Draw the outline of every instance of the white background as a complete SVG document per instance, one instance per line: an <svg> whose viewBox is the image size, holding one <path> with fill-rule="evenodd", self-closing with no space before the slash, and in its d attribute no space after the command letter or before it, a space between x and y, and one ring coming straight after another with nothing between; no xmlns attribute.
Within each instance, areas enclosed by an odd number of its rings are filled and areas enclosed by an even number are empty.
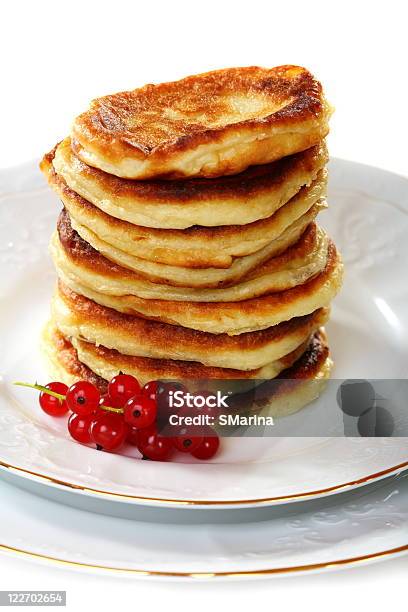
<svg viewBox="0 0 408 612"><path fill-rule="evenodd" d="M290 0L286 1L233 0L125 2L121 0L32 2L10 0L1 2L0 64L1 68L0 116L1 122L0 167L8 167L40 156L66 135L73 117L86 107L90 99L99 95L219 67L257 64L268 66L293 63L308 66L323 83L330 100L336 107L329 144L332 155L382 167L401 174L408 174L407 148L407 18L403 10L405 3L389 0L383 2ZM197 610L227 607L242 609L257 606L283 610L318 610L352 608L379 609L391 606L394 596L402 607L407 603L406 584L408 557L371 566L324 575L227 584L203 583L189 585L127 580L86 575L35 564L29 561L0 557L0 589L63 589L68 591L69 608L106 610L123 606L127 609Z"/></svg>

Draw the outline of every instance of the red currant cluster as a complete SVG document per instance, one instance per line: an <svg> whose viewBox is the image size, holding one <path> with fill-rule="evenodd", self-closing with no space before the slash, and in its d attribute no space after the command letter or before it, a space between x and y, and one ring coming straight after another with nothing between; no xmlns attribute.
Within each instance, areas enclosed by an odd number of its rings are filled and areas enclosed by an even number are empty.
<svg viewBox="0 0 408 612"><path fill-rule="evenodd" d="M201 460L211 459L217 452L219 447L219 436L210 426L196 435L180 432L172 437L159 434L157 424L159 395L166 389L166 385L157 381L150 381L142 389L136 378L130 375L120 373L110 380L106 394L102 396L96 386L87 381L78 381L70 387L60 382L51 382L44 387L39 385L20 384L40 390L39 403L44 412L55 417L65 416L69 411L68 430L72 438L83 444L94 443L99 450L118 451L126 442L136 447L144 458L159 461L169 460L174 451L187 452Z"/></svg>

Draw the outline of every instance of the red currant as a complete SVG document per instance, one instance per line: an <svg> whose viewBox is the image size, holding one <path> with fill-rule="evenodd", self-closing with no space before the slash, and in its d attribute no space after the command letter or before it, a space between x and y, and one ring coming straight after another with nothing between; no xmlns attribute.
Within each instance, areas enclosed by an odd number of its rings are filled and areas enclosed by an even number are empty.
<svg viewBox="0 0 408 612"><path fill-rule="evenodd" d="M99 448L111 451L113 450L117 450L124 442L128 433L128 428L124 421L122 416L114 413L103 412L98 412L92 421L90 429L91 439Z"/></svg>
<svg viewBox="0 0 408 612"><path fill-rule="evenodd" d="M213 435L209 435L204 437L201 443L191 454L196 458L202 460L207 460L213 457L217 452L219 448L220 442L219 438L215 432L213 432Z"/></svg>
<svg viewBox="0 0 408 612"><path fill-rule="evenodd" d="M99 399L99 408L101 408L101 406L111 406L113 405L109 403L109 395L106 393L104 393Z"/></svg>
<svg viewBox="0 0 408 612"><path fill-rule="evenodd" d="M129 427L128 430L126 438L126 442L134 446L137 446L137 438L138 430L135 428Z"/></svg>
<svg viewBox="0 0 408 612"><path fill-rule="evenodd" d="M138 430L134 438L138 449L143 456L152 460L163 461L168 459L172 451L172 442L171 438L167 438L159 435L155 427L151 425L150 427Z"/></svg>
<svg viewBox="0 0 408 612"><path fill-rule="evenodd" d="M157 401L158 388L159 388L160 383L157 381L151 381L147 383L146 383L142 389L142 395L155 402Z"/></svg>
<svg viewBox="0 0 408 612"><path fill-rule="evenodd" d="M111 402L111 406L122 408L130 398L140 393L140 386L136 378L131 375L123 374L115 375L110 382L108 388L108 392Z"/></svg>
<svg viewBox="0 0 408 612"><path fill-rule="evenodd" d="M202 444L203 440L203 436L198 434L194 435L193 428L189 427L190 428L182 428L176 437L172 438L173 442L175 448L181 452L189 452L191 453L195 450Z"/></svg>
<svg viewBox="0 0 408 612"><path fill-rule="evenodd" d="M90 443L91 441L90 427L92 422L93 415L83 416L73 413L70 417L68 421L68 430L72 438L81 443L86 444Z"/></svg>
<svg viewBox="0 0 408 612"><path fill-rule="evenodd" d="M91 414L96 411L99 405L100 397L100 393L96 387L91 383L87 381L78 381L70 387L66 395L66 401L68 406L71 411L82 416L86 416Z"/></svg>
<svg viewBox="0 0 408 612"><path fill-rule="evenodd" d="M141 429L152 425L155 421L157 412L156 403L147 397L140 395L136 395L128 400L124 408L124 419L126 423L132 427Z"/></svg>
<svg viewBox="0 0 408 612"><path fill-rule="evenodd" d="M68 407L65 400L62 400L51 395L41 392L39 398L39 402L42 409L45 413L51 416L59 417L64 415L68 412ZM68 386L60 382L52 382L48 384L47 383L46 388L50 390L65 396L68 390Z"/></svg>
<svg viewBox="0 0 408 612"><path fill-rule="evenodd" d="M104 407L113 407L112 404L112 402L110 396L106 393L100 396L99 404L99 407L100 409Z"/></svg>

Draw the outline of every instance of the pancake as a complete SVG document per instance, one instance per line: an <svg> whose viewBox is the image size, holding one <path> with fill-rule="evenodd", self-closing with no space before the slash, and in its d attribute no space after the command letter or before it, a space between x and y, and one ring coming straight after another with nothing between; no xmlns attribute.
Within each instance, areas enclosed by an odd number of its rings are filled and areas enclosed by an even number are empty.
<svg viewBox="0 0 408 612"><path fill-rule="evenodd" d="M223 286L207 289L162 284L155 278L147 279L143 276L111 262L80 238L70 225L68 216L63 211L58 222L58 232L51 241L51 254L58 272L68 276L92 289L116 296L136 296L145 299L157 299L198 302L216 302L241 301L269 293L285 290L304 282L322 271L325 267L329 240L326 234L313 223L309 226L296 244L277 257L273 257L242 278L234 285ZM189 283L189 274L193 279L196 272L186 269L185 284Z"/></svg>
<svg viewBox="0 0 408 612"><path fill-rule="evenodd" d="M86 364L89 368L100 376L109 380L120 371L135 376L140 383L144 385L148 381L156 379L183 380L205 380L209 379L220 380L267 379L276 377L285 369L289 367L304 353L308 346L309 340L302 344L289 354L260 368L252 370L243 370L206 366L198 362L188 361L150 358L124 355L115 350L85 342L73 337L71 341L76 350L80 361Z"/></svg>
<svg viewBox="0 0 408 612"><path fill-rule="evenodd" d="M72 153L69 139L65 139L49 156L54 155L52 163L57 174L64 179L69 188L111 216L144 227L164 229L184 229L197 225L208 227L216 227L226 225L244 225L269 217L296 195L303 186L311 184L328 161L327 146L322 142L304 151L266 165L250 168L239 175L209 180L203 179L192 179L181 181L138 181L121 179L86 165ZM45 171L48 163L46 159L42 166Z"/></svg>
<svg viewBox="0 0 408 612"><path fill-rule="evenodd" d="M116 350L122 354L160 359L168 359L200 362L204 365L245 370L253 370L281 358L294 350L307 340L313 332L323 325L328 320L329 309L320 309L306 316L293 319L262 331L254 332L233 336L225 334L211 334L147 319L132 315L127 315L99 305L92 301L71 291L60 282L52 303L52 316L59 330L68 338L73 337Z"/></svg>
<svg viewBox="0 0 408 612"><path fill-rule="evenodd" d="M275 380L270 390L267 382L257 387L257 397L253 411L278 417L294 413L308 403L314 400L324 388L325 380L329 377L332 366L332 362L329 356L326 335L321 331L314 335L307 349L299 359L289 368L280 373L279 381ZM102 394L107 392L107 380L98 375L87 366L79 360L77 351L69 341L57 329L51 321L46 327L43 334L42 346L50 376L69 385L78 380L88 380L97 386Z"/></svg>
<svg viewBox="0 0 408 612"><path fill-rule="evenodd" d="M158 359L124 355L113 349L108 349L101 345L97 345L75 338L66 338L76 350L79 361L100 377L106 380L110 380L120 372L135 376L141 385L152 380L162 379L169 380L191 380L195 381L214 380L220 381L241 380L258 380L274 378L281 372L295 363L307 349L310 342L310 338L289 354L260 368L252 370L243 370L206 366L198 362L164 359ZM58 329L52 320L51 325L58 333Z"/></svg>
<svg viewBox="0 0 408 612"><path fill-rule="evenodd" d="M71 226L83 240L109 260L136 273L154 282L176 286L205 287L214 287L230 285L235 283L266 261L283 253L291 246L297 243L306 230L307 226L312 222L323 207L318 203L295 222L278 238L272 241L259 250L249 255L234 258L229 268L196 268L168 265L140 258L125 252L100 239L96 234L70 217Z"/></svg>
<svg viewBox="0 0 408 612"><path fill-rule="evenodd" d="M158 176L168 178L199 176L212 177L235 174L252 165L264 164L311 147L327 135L331 110L324 98L321 85L305 68L294 66L281 66L269 69L257 67L229 68L188 77L179 81L146 86L134 90L101 97L92 102L89 109L75 120L72 130L74 151L84 162L116 176L134 179L145 179Z"/></svg>
<svg viewBox="0 0 408 612"><path fill-rule="evenodd" d="M328 248L326 268L319 274L303 284L288 290L240 302L211 303L205 302L184 302L160 300L147 300L129 295L119 297L96 291L80 283L73 277L65 275L59 267L58 271L59 277L71 290L100 304L124 313L142 316L146 318L215 334L224 333L232 335L265 329L296 317L309 314L320 308L329 306L342 285L343 267L340 256L331 241Z"/></svg>
<svg viewBox="0 0 408 612"><path fill-rule="evenodd" d="M110 259L131 269L137 270L147 261L197 269L202 268L230 268L235 258L253 254L274 242L276 248L271 254L277 254L298 240L301 233L320 211L327 207L324 197L326 192L327 178L327 170L319 170L315 180L308 186L302 187L297 194L268 218L245 225L234 225L211 228L200 226L194 226L184 230L147 228L135 225L108 215L69 188L62 177L57 174L52 165L54 154L53 150L42 159L41 167L50 185L61 199L70 216L72 225L84 239ZM95 235L99 243L103 243L103 248L92 242L91 233ZM125 260L123 253L131 256L132 260Z"/></svg>

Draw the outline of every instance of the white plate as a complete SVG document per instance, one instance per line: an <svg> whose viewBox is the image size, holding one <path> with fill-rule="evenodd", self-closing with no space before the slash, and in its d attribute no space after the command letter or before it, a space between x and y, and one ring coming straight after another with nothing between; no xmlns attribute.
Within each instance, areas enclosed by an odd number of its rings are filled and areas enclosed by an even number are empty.
<svg viewBox="0 0 408 612"><path fill-rule="evenodd" d="M133 458L97 452L74 442L67 436L64 423L40 413L35 393L11 387L12 380L46 381L37 350L39 331L47 317L54 274L47 252L47 245L60 205L31 164L2 173L0 177L0 303L0 335L2 342L0 373L3 378L0 391L0 466L24 478L46 483L55 490L72 489L82 495L134 504L182 505L223 507L274 504L325 495L362 485L408 467L408 441L404 439L281 438L269 439L223 440L223 451L213 464L168 464L138 461ZM407 180L380 170L336 159L332 164L328 212L322 215L323 224L328 227L344 256L347 273L344 287L334 306L332 320L327 328L336 365L334 376L338 378L407 378L408 328L406 269L408 250Z"/></svg>
<svg viewBox="0 0 408 612"><path fill-rule="evenodd" d="M408 553L408 475L374 484L353 492L283 507L230 511L198 511L193 513L181 510L138 509L139 517L133 521L84 512L52 502L0 482L0 550L5 553L22 555L38 561L59 563L71 569L115 573L131 577L190 578L209 579L262 577L338 569L389 558ZM164 513L170 519L166 522L154 520L155 512ZM225 522L210 523L208 515L226 517ZM200 526L188 520L202 514Z"/></svg>

